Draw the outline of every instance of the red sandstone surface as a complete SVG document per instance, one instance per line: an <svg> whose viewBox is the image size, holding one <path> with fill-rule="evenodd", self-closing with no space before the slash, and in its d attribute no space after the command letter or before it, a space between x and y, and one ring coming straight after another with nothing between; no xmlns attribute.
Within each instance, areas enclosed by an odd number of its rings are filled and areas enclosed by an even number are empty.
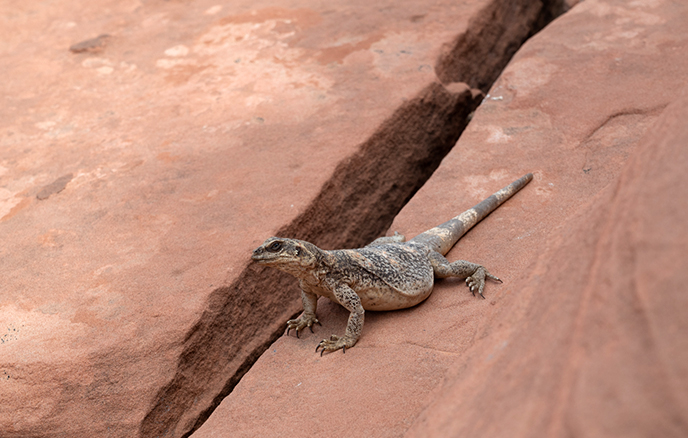
<svg viewBox="0 0 688 438"><path fill-rule="evenodd" d="M505 1L427 2L409 1L322 3L231 2L87 1L61 0L50 2L5 2L0 14L0 207L0 437L182 436L191 432L232 388L298 309L298 292L292 279L248 265L251 250L270 235L281 232L310 239L326 247L361 245L386 230L396 212L424 181L455 142L480 98L524 39L544 25L561 7L558 2Z"/></svg>
<svg viewBox="0 0 688 438"><path fill-rule="evenodd" d="M313 352L320 339L344 330L347 311L321 298L318 317L324 325L300 337L281 337L265 353L193 437L311 436L426 437L464 436L497 437L567 436L682 437L688 435L688 299L687 173L688 163L688 4L666 1L585 0L524 44L494 86L457 144L431 178L400 213L390 230L412 236L457 214L528 171L535 173L535 180L464 237L447 257L483 263L505 282L487 284L485 301L472 296L461 281L441 281L427 301L413 309L382 313L367 312L362 338L353 349L320 356Z"/></svg>

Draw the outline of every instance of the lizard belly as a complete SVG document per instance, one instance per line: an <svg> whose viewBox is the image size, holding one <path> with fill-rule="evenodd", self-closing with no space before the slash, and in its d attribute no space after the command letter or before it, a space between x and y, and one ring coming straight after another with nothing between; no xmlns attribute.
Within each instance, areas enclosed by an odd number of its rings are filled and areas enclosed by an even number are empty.
<svg viewBox="0 0 688 438"><path fill-rule="evenodd" d="M423 281L408 284L406 289L402 291L394 287L384 283L379 283L372 285L359 285L353 288L361 300L361 304L365 310L370 310L381 311L402 309L414 306L425 300L431 294L433 287L433 277L431 272L430 275Z"/></svg>
<svg viewBox="0 0 688 438"><path fill-rule="evenodd" d="M402 294L395 290L389 287L363 290L357 292L361 300L361 304L365 310L380 311L397 310L412 307L423 301L429 296L432 291L432 285L425 291L416 295L412 295Z"/></svg>

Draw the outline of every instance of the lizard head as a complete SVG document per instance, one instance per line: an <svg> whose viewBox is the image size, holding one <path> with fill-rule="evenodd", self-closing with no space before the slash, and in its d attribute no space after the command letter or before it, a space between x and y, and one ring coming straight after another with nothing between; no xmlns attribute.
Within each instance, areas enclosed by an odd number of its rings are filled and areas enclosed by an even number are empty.
<svg viewBox="0 0 688 438"><path fill-rule="evenodd" d="M258 263L274 267L294 275L305 270L315 267L317 263L319 250L316 246L307 242L294 239L272 237L267 239L264 243L253 251L252 260Z"/></svg>

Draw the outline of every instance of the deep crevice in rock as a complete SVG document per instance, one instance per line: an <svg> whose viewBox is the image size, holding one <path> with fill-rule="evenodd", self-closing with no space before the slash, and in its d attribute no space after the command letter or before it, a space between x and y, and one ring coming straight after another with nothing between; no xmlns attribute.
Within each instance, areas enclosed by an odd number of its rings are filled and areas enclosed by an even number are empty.
<svg viewBox="0 0 688 438"><path fill-rule="evenodd" d="M471 88L487 91L523 42L565 11L570 1L494 0L469 23L467 30L446 46L435 67L439 83L433 83L395 111L355 154L339 164L319 194L299 217L279 231L279 235L308 240L324 248L360 247L386 231L399 211L427 180L454 145L468 122L470 113L480 104L481 94ZM186 337L175 376L158 394L140 429L141 437L175 436L189 436L201 425L261 355L284 332L284 321L300 311L298 288L294 279L278 271L248 264L234 284L213 291L207 309ZM248 314L261 315L259 323ZM262 299L266 293L271 293L271 300Z"/></svg>
<svg viewBox="0 0 688 438"><path fill-rule="evenodd" d="M442 83L464 82L473 88L477 88L486 93L515 53L526 40L538 32L554 19L570 8L567 4L576 2L571 0L530 1L524 0L495 0L489 4L469 22L466 32L459 35L453 42L446 45L435 66L436 75Z"/></svg>

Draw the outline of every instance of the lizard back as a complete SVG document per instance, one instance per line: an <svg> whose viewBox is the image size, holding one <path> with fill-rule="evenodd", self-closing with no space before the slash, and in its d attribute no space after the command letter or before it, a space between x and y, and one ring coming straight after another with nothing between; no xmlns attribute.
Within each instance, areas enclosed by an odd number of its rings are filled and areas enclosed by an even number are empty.
<svg viewBox="0 0 688 438"><path fill-rule="evenodd" d="M353 250L339 250L340 256L346 257L346 265L358 269L347 269L347 281L361 298L363 306L366 310L391 310L414 306L424 300L432 291L434 280L433 269L429 261L426 248L417 245L406 243L387 243Z"/></svg>

